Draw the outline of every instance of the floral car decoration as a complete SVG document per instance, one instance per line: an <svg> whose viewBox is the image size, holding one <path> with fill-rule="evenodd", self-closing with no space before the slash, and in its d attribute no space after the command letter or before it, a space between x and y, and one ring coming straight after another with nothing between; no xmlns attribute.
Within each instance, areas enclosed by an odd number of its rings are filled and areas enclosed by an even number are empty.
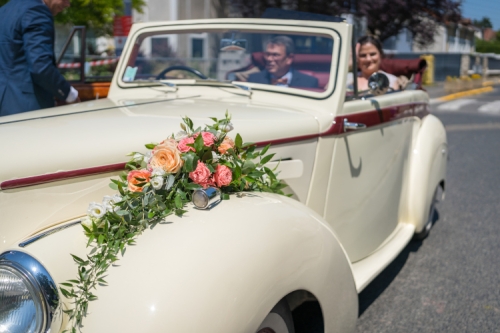
<svg viewBox="0 0 500 333"><path fill-rule="evenodd" d="M98 285L108 285L105 279L108 268L118 260L119 255L125 255L126 245L133 245L137 237L148 228L153 228L171 214L181 216L188 211L184 208L192 199L192 191L202 188L214 187L219 189L223 200L230 199L229 194L244 191L259 191L283 194L282 189L287 186L276 177L275 171L265 166L275 154L267 154L269 145L258 151L253 143L243 143L241 136L237 134L234 140L226 134L234 128L226 111L225 119L211 118L214 123L203 128L194 128L192 120L188 117L182 118L181 131L158 144L145 144L150 151L146 154L135 152L128 154L133 158L125 165L130 171L121 175L119 180L111 179L110 187L120 193L112 196L104 196L102 203L90 203L88 210L88 214L81 223L88 240L87 247L92 248L85 259L72 255L75 262L78 266L78 274L76 278L62 283L60 289L64 296L72 300L74 309L63 310L70 316L73 333L82 327L83 318L87 315L88 303L98 298L95 292Z"/></svg>

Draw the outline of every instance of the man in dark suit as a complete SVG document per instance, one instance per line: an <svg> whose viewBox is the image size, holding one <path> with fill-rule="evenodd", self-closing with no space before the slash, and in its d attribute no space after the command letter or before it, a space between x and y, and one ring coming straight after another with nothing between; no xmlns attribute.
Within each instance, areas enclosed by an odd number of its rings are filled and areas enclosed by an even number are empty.
<svg viewBox="0 0 500 333"><path fill-rule="evenodd" d="M286 36L276 36L267 43L265 53L264 51L265 66L265 70L258 73L251 74L248 78L248 82L270 84L281 86L295 87L318 88L318 79L312 76L306 75L292 68L294 53L294 44L292 39Z"/></svg>
<svg viewBox="0 0 500 333"><path fill-rule="evenodd" d="M0 8L0 60L0 116L8 115L55 106L54 97L69 103L78 102L78 93L64 78L59 72L55 64L54 47L54 16L69 6L69 0L12 0Z"/></svg>

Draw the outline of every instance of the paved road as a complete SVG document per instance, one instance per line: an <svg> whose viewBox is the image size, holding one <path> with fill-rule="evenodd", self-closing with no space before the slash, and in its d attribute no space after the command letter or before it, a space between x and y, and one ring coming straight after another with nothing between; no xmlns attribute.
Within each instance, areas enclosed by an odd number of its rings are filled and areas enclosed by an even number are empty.
<svg viewBox="0 0 500 333"><path fill-rule="evenodd" d="M446 200L439 205L439 218L429 237L422 242L412 242L383 273L360 294L360 316L356 332L454 332L500 332L500 92L498 88L494 93L432 105L435 114L440 118L447 128L450 160L448 166L448 176Z"/></svg>

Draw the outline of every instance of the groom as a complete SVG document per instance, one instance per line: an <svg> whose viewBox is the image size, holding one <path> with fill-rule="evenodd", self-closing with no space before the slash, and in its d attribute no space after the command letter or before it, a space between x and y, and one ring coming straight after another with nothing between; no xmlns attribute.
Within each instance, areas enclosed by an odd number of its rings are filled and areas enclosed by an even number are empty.
<svg viewBox="0 0 500 333"><path fill-rule="evenodd" d="M268 84L271 84L279 86L294 87L318 88L318 79L312 76L306 75L292 68L294 53L294 45L292 39L286 36L276 36L267 43L265 53L264 51L265 68L266 69L258 73L251 74L248 79L248 82Z"/></svg>

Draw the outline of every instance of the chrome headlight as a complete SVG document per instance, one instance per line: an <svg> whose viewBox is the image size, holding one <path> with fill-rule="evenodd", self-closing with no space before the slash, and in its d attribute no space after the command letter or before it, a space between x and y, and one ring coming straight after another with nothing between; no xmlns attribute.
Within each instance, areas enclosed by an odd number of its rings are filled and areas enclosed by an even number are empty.
<svg viewBox="0 0 500 333"><path fill-rule="evenodd" d="M0 255L0 333L6 332L13 333L36 333L47 332L50 328L52 319L59 302L59 298L56 285L44 267L35 259L26 253L15 251L9 251Z"/></svg>

